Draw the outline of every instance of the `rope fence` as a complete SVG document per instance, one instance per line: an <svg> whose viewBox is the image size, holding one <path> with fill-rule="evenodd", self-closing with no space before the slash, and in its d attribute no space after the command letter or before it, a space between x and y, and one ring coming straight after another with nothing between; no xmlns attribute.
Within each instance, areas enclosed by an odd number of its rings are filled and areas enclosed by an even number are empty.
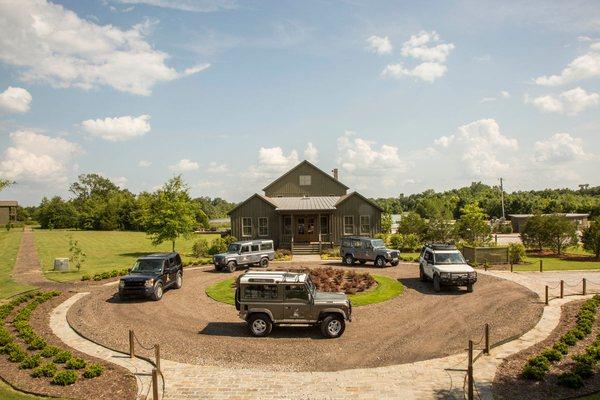
<svg viewBox="0 0 600 400"><path fill-rule="evenodd" d="M162 394L165 390L165 378L160 367L160 347L158 343L153 346L146 346L138 339L133 330L129 330L129 352L130 358L135 358L135 343L145 350L150 351L154 350L154 354L155 356L154 361L146 357L139 357L151 363L156 368L153 368L151 378L152 384L148 391L152 390L152 400L160 400L159 391L158 378L160 375L162 386ZM145 397L149 399L149 394Z"/></svg>

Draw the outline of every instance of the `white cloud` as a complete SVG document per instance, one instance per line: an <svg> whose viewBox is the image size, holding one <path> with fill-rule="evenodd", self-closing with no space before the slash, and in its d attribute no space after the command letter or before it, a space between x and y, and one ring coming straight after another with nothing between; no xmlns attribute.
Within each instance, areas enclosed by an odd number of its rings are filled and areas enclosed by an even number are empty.
<svg viewBox="0 0 600 400"><path fill-rule="evenodd" d="M199 169L199 165L197 162L189 160L190 159L181 159L178 163L170 166L169 167L170 170L176 172L187 172L194 171Z"/></svg>
<svg viewBox="0 0 600 400"><path fill-rule="evenodd" d="M0 108L12 113L24 113L29 111L32 98L31 94L25 89L17 87L11 87L9 86L4 92L0 93Z"/></svg>
<svg viewBox="0 0 600 400"><path fill-rule="evenodd" d="M229 167L225 164L220 164L216 162L212 161L214 162L210 162L206 169L206 172L215 174L218 173L224 173L229 171Z"/></svg>
<svg viewBox="0 0 600 400"><path fill-rule="evenodd" d="M483 97L480 102L483 103L492 102L498 100L499 98L503 99L507 99L510 98L510 93L507 91L503 90L499 92L499 96L497 97L495 96Z"/></svg>
<svg viewBox="0 0 600 400"><path fill-rule="evenodd" d="M417 35L413 35L402 45L402 55L406 57L412 57L422 61L444 63L450 53L455 47L453 43L447 43L433 44L440 40L439 35L434 31L429 32L425 31L421 31Z"/></svg>
<svg viewBox="0 0 600 400"><path fill-rule="evenodd" d="M563 163L573 161L582 160L588 157L583 148L582 139L572 137L569 133L557 133L545 141L539 141L535 142L534 147L535 152L534 157L535 161L543 163Z"/></svg>
<svg viewBox="0 0 600 400"><path fill-rule="evenodd" d="M361 138L351 131L348 131L337 139L337 161L344 171L355 174L364 175L374 175L382 173L389 174L395 172L405 171L407 165L400 156L399 149L395 146L384 144L378 147L376 142Z"/></svg>
<svg viewBox="0 0 600 400"><path fill-rule="evenodd" d="M510 93L508 91L504 90L503 90L501 91L500 92L500 96L505 99L511 98L510 97Z"/></svg>
<svg viewBox="0 0 600 400"><path fill-rule="evenodd" d="M306 148L304 151L304 158L312 163L316 163L318 161L318 157L319 153L317 148L310 142L309 141Z"/></svg>
<svg viewBox="0 0 600 400"><path fill-rule="evenodd" d="M109 178L115 185L123 189L124 188L125 188L128 181L128 180L126 177L122 176L116 176L118 177L113 177Z"/></svg>
<svg viewBox="0 0 600 400"><path fill-rule="evenodd" d="M153 48L145 39L151 25L149 22L135 25L130 30L124 30L112 25L101 25L81 18L75 13L59 5L40 0L25 0L17 2L0 2L0 60L7 64L18 67L23 80L47 82L57 87L78 87L86 90L103 86L110 86L117 90L140 95L149 95L156 83L169 81L206 69L207 65L198 66L180 73L165 64L168 55Z"/></svg>
<svg viewBox="0 0 600 400"><path fill-rule="evenodd" d="M145 135L151 128L149 123L150 115L142 115L137 117L129 116L125 116L112 118L96 119L94 120L90 119L82 122L83 129L91 135L97 137L110 141L123 141Z"/></svg>
<svg viewBox="0 0 600 400"><path fill-rule="evenodd" d="M596 77L600 76L600 42L597 42L590 45L589 51L581 56L577 57L566 66L559 75L541 76L534 80L536 84L544 86L557 86L580 80Z"/></svg>
<svg viewBox="0 0 600 400"><path fill-rule="evenodd" d="M399 79L403 77L411 77L425 81L430 83L445 75L447 69L445 62L450 53L455 47L452 43L446 44L447 43L434 44L440 41L439 35L434 31L429 32L425 31L421 31L417 35L413 35L402 45L402 55L405 57L410 57L424 62L412 67L407 67L401 62L387 65L380 75L383 78L392 78Z"/></svg>
<svg viewBox="0 0 600 400"><path fill-rule="evenodd" d="M393 48L391 42L387 36L383 37L373 35L368 38L367 41L369 45L369 50L380 55L389 54L392 52Z"/></svg>
<svg viewBox="0 0 600 400"><path fill-rule="evenodd" d="M231 10L237 8L237 2L233 0L118 0L122 3L129 4L144 4L158 7L167 8L185 11L200 12L213 12L225 10Z"/></svg>
<svg viewBox="0 0 600 400"><path fill-rule="evenodd" d="M292 150L288 156L285 155L281 147L266 148L262 147L259 150L259 154L258 161L259 165L268 169L280 170L284 170L295 165L299 162L297 150Z"/></svg>
<svg viewBox="0 0 600 400"><path fill-rule="evenodd" d="M600 100L600 95L597 93L589 93L580 87L575 88L564 92L557 96L553 95L546 95L537 97L531 100L526 97L526 102L532 103L535 107L544 112L564 114L573 116L578 114L590 107L597 106Z"/></svg>
<svg viewBox="0 0 600 400"><path fill-rule="evenodd" d="M152 165L151 161L147 160L141 160L138 162L138 166L141 167L145 168L150 166Z"/></svg>
<svg viewBox="0 0 600 400"><path fill-rule="evenodd" d="M434 144L444 149L441 153L449 157L471 178L493 178L509 169L509 164L506 160L510 154L518 149L518 141L508 137L501 133L498 123L493 119L482 119L459 127L455 133L449 136L443 136L435 140Z"/></svg>
<svg viewBox="0 0 600 400"><path fill-rule="evenodd" d="M55 138L34 132L24 130L13 132L9 135L12 143L4 152L0 164L0 175L7 179L26 182L55 183L66 183L70 162L73 156L81 152L78 145L62 138Z"/></svg>

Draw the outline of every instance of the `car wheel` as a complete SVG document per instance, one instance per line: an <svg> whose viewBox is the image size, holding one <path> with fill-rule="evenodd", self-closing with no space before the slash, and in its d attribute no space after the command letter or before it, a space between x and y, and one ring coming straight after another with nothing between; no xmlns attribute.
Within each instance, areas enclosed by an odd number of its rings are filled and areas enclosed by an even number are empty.
<svg viewBox="0 0 600 400"><path fill-rule="evenodd" d="M235 261L229 261L227 264L227 271L231 273L235 272L237 268L237 265Z"/></svg>
<svg viewBox="0 0 600 400"><path fill-rule="evenodd" d="M329 315L322 321L321 326L321 331L323 336L327 338L333 338L340 337L343 333L345 329L345 322L343 318L338 315Z"/></svg>
<svg viewBox="0 0 600 400"><path fill-rule="evenodd" d="M161 282L158 282L155 286L154 291L152 295L152 299L155 301L158 301L162 299L163 293L163 286Z"/></svg>
<svg viewBox="0 0 600 400"><path fill-rule="evenodd" d="M384 267L386 263L384 258L380 256L378 257L377 257L375 261L375 265L378 267Z"/></svg>
<svg viewBox="0 0 600 400"><path fill-rule="evenodd" d="M181 272L178 272L176 276L175 285L174 284L175 289L180 289L182 286L182 276Z"/></svg>
<svg viewBox="0 0 600 400"><path fill-rule="evenodd" d="M344 258L344 263L347 265L353 265L355 261L354 257L350 254L347 254Z"/></svg>
<svg viewBox="0 0 600 400"><path fill-rule="evenodd" d="M440 292L441 288L440 278L439 275L435 274L433 278L433 288L435 292Z"/></svg>
<svg viewBox="0 0 600 400"><path fill-rule="evenodd" d="M218 265L216 267L215 265L215 270L218 271L222 271L222 266Z"/></svg>
<svg viewBox="0 0 600 400"><path fill-rule="evenodd" d="M359 262L362 266L363 265L366 263L366 260L359 260Z"/></svg>
<svg viewBox="0 0 600 400"><path fill-rule="evenodd" d="M399 265L399 261L394 261L390 263L392 264L390 265L394 266L394 267Z"/></svg>
<svg viewBox="0 0 600 400"><path fill-rule="evenodd" d="M251 334L256 337L262 337L267 336L271 332L272 328L272 323L269 317L265 314L254 314L248 319L248 324Z"/></svg>
<svg viewBox="0 0 600 400"><path fill-rule="evenodd" d="M420 280L421 282L425 282L427 281L427 277L425 273L424 272L422 265L419 269L419 274Z"/></svg>
<svg viewBox="0 0 600 400"><path fill-rule="evenodd" d="M259 265L263 268L267 268L269 264L269 262L268 258L265 257L261 259Z"/></svg>
<svg viewBox="0 0 600 400"><path fill-rule="evenodd" d="M472 293L474 289L473 284L468 284L467 287L467 292Z"/></svg>

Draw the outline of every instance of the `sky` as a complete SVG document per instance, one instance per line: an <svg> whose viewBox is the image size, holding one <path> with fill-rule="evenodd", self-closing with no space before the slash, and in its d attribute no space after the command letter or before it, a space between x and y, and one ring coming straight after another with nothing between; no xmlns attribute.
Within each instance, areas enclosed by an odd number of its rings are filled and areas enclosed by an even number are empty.
<svg viewBox="0 0 600 400"><path fill-rule="evenodd" d="M503 176L506 191L600 185L600 1L357 1L119 0L0 0L0 177L17 182L0 196L27 205L38 204L45 195L69 197L68 186L82 173L99 173L132 192L153 191L174 175L182 174L193 196L219 196L234 202L244 200L305 158L327 172L339 167L341 181L369 197L388 197L430 190L441 191L480 181L495 186Z"/></svg>

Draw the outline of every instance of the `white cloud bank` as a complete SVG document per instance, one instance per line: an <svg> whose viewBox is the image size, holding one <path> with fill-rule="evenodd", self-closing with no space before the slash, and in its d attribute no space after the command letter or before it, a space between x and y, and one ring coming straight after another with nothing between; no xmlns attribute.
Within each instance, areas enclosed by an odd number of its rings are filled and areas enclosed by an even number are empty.
<svg viewBox="0 0 600 400"><path fill-rule="evenodd" d="M55 138L31 131L13 131L9 136L12 143L4 152L0 164L0 176L20 182L58 183L62 184L66 183L70 162L75 155L81 152L78 145L62 138Z"/></svg>
<svg viewBox="0 0 600 400"><path fill-rule="evenodd" d="M17 87L8 87L4 92L0 93L0 109L13 113L27 113L30 109L30 104L32 100L31 94L25 89Z"/></svg>
<svg viewBox="0 0 600 400"><path fill-rule="evenodd" d="M318 162L318 157L319 153L317 148L310 141L307 145L306 149L304 151L304 158L312 163L314 163Z"/></svg>
<svg viewBox="0 0 600 400"><path fill-rule="evenodd" d="M535 161L545 163L552 163L552 164L583 160L588 157L584 150L581 139L572 137L569 133L557 133L548 139L543 141L537 141L534 145L535 154L534 155Z"/></svg>
<svg viewBox="0 0 600 400"><path fill-rule="evenodd" d="M600 42L592 43L587 52L571 61L559 74L547 76L540 76L534 80L535 83L542 86L557 86L580 80L592 78L600 76Z"/></svg>
<svg viewBox="0 0 600 400"><path fill-rule="evenodd" d="M170 166L169 165L169 169L174 172L186 172L195 171L199 169L199 165L197 162L189 160L190 159L181 159L178 163Z"/></svg>
<svg viewBox="0 0 600 400"><path fill-rule="evenodd" d="M387 35L383 37L374 35L367 38L368 45L368 49L373 52L380 55L390 54L392 52L393 48L392 44Z"/></svg>
<svg viewBox="0 0 600 400"><path fill-rule="evenodd" d="M137 117L129 116L125 116L112 118L96 119L91 119L83 121L81 125L86 132L95 137L99 137L106 140L115 142L118 141L123 141L142 136L151 130L149 122L150 115L142 115Z"/></svg>
<svg viewBox="0 0 600 400"><path fill-rule="evenodd" d="M553 113L564 114L572 116L577 115L586 109L597 105L600 101L600 95L597 93L589 93L580 87L576 87L576 88L563 92L558 96L550 94L530 99L526 97L525 101L532 104L541 111L549 113Z"/></svg>
<svg viewBox="0 0 600 400"><path fill-rule="evenodd" d="M179 72L165 64L168 55L153 48L145 39L149 27L148 23L134 25L130 30L123 30L111 25L100 25L81 18L75 13L59 5L40 0L23 0L18 2L0 1L0 61L18 68L24 81L35 81L46 82L56 87L78 87L86 90L103 86L109 86L120 91L141 95L149 95L156 83L169 81L204 70L210 65L205 64L190 68L183 72Z"/></svg>
<svg viewBox="0 0 600 400"><path fill-rule="evenodd" d="M237 8L237 2L232 0L118 0L122 3L129 4L144 4L164 8L176 9L176 10L196 12L213 12L225 10L231 10Z"/></svg>

